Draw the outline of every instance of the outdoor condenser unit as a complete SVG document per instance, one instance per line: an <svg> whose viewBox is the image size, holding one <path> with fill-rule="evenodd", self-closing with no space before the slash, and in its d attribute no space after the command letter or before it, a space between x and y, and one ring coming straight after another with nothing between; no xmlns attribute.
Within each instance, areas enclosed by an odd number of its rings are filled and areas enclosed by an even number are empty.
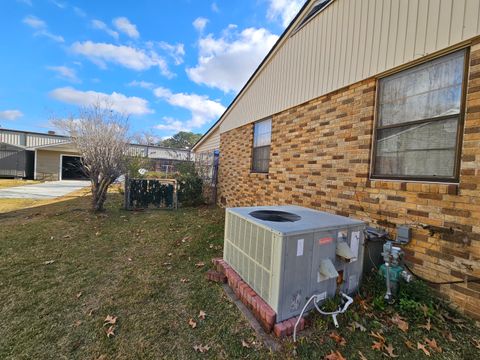
<svg viewBox="0 0 480 360"><path fill-rule="evenodd" d="M361 221L297 206L265 206L254 207L230 208L226 210L226 224L224 246L224 259L260 297L270 305L277 315L277 322L299 315L307 300L314 294L320 294L323 299L334 297L338 285L343 293L351 294L358 289L362 272L364 245L364 232L365 224Z"/></svg>

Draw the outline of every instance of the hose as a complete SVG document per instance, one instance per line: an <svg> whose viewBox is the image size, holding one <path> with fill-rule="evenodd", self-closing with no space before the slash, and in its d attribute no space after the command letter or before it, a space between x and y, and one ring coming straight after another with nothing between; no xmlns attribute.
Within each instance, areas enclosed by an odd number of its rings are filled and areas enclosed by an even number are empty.
<svg viewBox="0 0 480 360"><path fill-rule="evenodd" d="M315 299L315 298L320 295L315 294L310 297L310 298L304 306L295 324L294 328L293 337L295 343L296 341L296 331L297 327L301 320L306 309L312 300ZM315 305L315 302L314 303Z"/></svg>
<svg viewBox="0 0 480 360"><path fill-rule="evenodd" d="M336 316L345 312L348 308L353 302L353 298L342 292L340 292L341 296L347 301L343 307L335 311L331 312L326 312L321 310L318 305L315 299L319 298L318 302L324 298L320 299L321 295L317 294L312 295L306 303L303 308L296 322L294 327L293 338L294 342L296 342L296 331L297 327L301 320L306 309L312 300L314 300L314 305L317 310L320 314L328 316L332 316L336 328L339 328L338 322Z"/></svg>

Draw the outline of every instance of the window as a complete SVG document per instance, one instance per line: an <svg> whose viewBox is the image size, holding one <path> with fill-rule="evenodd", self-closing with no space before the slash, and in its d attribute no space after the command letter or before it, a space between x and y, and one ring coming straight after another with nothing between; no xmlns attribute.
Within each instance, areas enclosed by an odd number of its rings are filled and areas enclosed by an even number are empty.
<svg viewBox="0 0 480 360"><path fill-rule="evenodd" d="M465 62L465 51L462 50L379 80L377 117L372 178L415 179L419 180L452 181L458 178L461 121Z"/></svg>
<svg viewBox="0 0 480 360"><path fill-rule="evenodd" d="M270 153L271 135L271 119L258 122L254 124L253 156L252 163L252 172L267 173L269 168Z"/></svg>

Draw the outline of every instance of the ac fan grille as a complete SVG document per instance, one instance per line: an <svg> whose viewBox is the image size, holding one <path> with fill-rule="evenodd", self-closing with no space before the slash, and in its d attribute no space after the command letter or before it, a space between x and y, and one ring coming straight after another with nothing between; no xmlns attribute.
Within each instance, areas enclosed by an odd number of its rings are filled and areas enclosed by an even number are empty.
<svg viewBox="0 0 480 360"><path fill-rule="evenodd" d="M273 240L272 233L267 230L230 213L228 217L225 246L224 252L226 260L236 271L265 301L269 302L271 293L271 277Z"/></svg>

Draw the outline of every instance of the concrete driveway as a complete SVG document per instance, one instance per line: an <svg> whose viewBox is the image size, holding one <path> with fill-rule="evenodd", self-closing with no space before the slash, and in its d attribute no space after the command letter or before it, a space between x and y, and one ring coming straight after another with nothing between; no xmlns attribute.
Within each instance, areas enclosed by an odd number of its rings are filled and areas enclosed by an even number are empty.
<svg viewBox="0 0 480 360"><path fill-rule="evenodd" d="M51 199L63 196L91 185L89 181L80 181L70 180L68 181L54 181L31 185L27 185L0 189L0 198L15 199Z"/></svg>

